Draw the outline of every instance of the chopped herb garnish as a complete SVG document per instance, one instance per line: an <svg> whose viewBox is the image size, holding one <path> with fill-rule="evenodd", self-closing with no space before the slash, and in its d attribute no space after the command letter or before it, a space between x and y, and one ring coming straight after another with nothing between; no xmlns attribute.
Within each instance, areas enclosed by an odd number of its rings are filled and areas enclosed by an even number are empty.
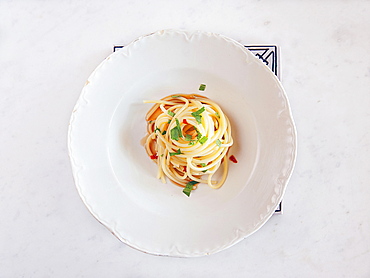
<svg viewBox="0 0 370 278"><path fill-rule="evenodd" d="M171 139L178 141L180 137L183 137L181 127L178 119L176 117L175 121L176 119L176 126L173 128L172 128L170 132L171 132Z"/></svg>
<svg viewBox="0 0 370 278"><path fill-rule="evenodd" d="M186 142L187 141L191 141L192 140L192 136L190 134L186 134L185 137Z"/></svg>
<svg viewBox="0 0 370 278"><path fill-rule="evenodd" d="M159 128L157 126L155 130L154 131L154 132L158 131L161 132Z"/></svg>
<svg viewBox="0 0 370 278"><path fill-rule="evenodd" d="M170 156L178 155L182 154L180 149L179 148L177 152L172 152L168 153L170 154Z"/></svg>
<svg viewBox="0 0 370 278"><path fill-rule="evenodd" d="M221 145L221 141L218 139L215 141L216 145L220 147Z"/></svg>
<svg viewBox="0 0 370 278"><path fill-rule="evenodd" d="M194 128L197 133L197 139L199 140L202 136L202 135L196 127L194 125Z"/></svg>
<svg viewBox="0 0 370 278"><path fill-rule="evenodd" d="M165 129L162 133L162 135L165 135L167 132Z"/></svg>
<svg viewBox="0 0 370 278"><path fill-rule="evenodd" d="M172 95L171 97L174 98L178 98L182 96L180 95Z"/></svg>
<svg viewBox="0 0 370 278"><path fill-rule="evenodd" d="M200 163L201 166L204 167L208 165L204 163ZM204 170L202 172L204 173L208 170Z"/></svg>
<svg viewBox="0 0 370 278"><path fill-rule="evenodd" d="M172 140L174 140L178 141L180 136L179 135L179 131L177 127L173 127L175 128L171 129L170 134Z"/></svg>
<svg viewBox="0 0 370 278"><path fill-rule="evenodd" d="M184 195L185 194L189 197L194 185L200 183L195 181L191 181L189 182L188 182L183 190Z"/></svg>
<svg viewBox="0 0 370 278"><path fill-rule="evenodd" d="M204 136L203 137L199 139L199 143L202 144L204 144L208 139L208 137Z"/></svg>
<svg viewBox="0 0 370 278"><path fill-rule="evenodd" d="M200 114L205 111L205 107L203 107L198 110L192 113L193 114L199 115Z"/></svg>
<svg viewBox="0 0 370 278"><path fill-rule="evenodd" d="M201 117L203 116L199 115L205 111L205 107L202 107L202 108L196 111L191 113L191 114L196 120L200 125L201 123Z"/></svg>
<svg viewBox="0 0 370 278"><path fill-rule="evenodd" d="M171 122L171 118L170 121L169 119L167 123L170 124Z"/></svg>
<svg viewBox="0 0 370 278"><path fill-rule="evenodd" d="M196 115L198 116L194 116L194 117L199 124L201 124L201 120L202 116L200 115Z"/></svg>
<svg viewBox="0 0 370 278"><path fill-rule="evenodd" d="M181 127L178 119L176 117L175 121L176 119L176 126L178 130L179 136L179 137L183 137Z"/></svg>
<svg viewBox="0 0 370 278"><path fill-rule="evenodd" d="M201 84L199 88L199 91L205 91L206 85L205 84Z"/></svg>
<svg viewBox="0 0 370 278"><path fill-rule="evenodd" d="M219 119L220 117L220 116L218 112L216 112L215 114Z"/></svg>
<svg viewBox="0 0 370 278"><path fill-rule="evenodd" d="M169 110L168 109L168 114L173 117L175 116L175 113Z"/></svg>

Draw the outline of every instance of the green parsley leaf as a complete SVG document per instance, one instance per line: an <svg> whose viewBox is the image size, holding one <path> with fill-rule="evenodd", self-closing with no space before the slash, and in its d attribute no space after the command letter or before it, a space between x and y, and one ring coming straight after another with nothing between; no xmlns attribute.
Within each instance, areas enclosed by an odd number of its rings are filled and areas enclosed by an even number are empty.
<svg viewBox="0 0 370 278"><path fill-rule="evenodd" d="M166 123L170 124L171 122L171 120L167 120L169 121Z"/></svg>
<svg viewBox="0 0 370 278"><path fill-rule="evenodd" d="M165 129L162 133L162 135L165 135L167 132Z"/></svg>
<svg viewBox="0 0 370 278"><path fill-rule="evenodd" d="M168 153L170 154L170 156L178 155L182 154L180 149L179 148L177 152L172 152Z"/></svg>
<svg viewBox="0 0 370 278"><path fill-rule="evenodd" d="M208 139L208 137L204 136L203 137L199 139L199 143L202 144L204 144Z"/></svg>
<svg viewBox="0 0 370 278"><path fill-rule="evenodd" d="M198 115L199 115L205 111L205 107L204 107L200 108L200 109L196 111L191 113L191 115L195 116Z"/></svg>
<svg viewBox="0 0 370 278"><path fill-rule="evenodd" d="M218 112L216 112L215 114L219 119L220 117L220 116Z"/></svg>
<svg viewBox="0 0 370 278"><path fill-rule="evenodd" d="M189 197L190 197L190 195L194 185L200 183L195 181L191 181L187 183L183 191L183 193Z"/></svg>
<svg viewBox="0 0 370 278"><path fill-rule="evenodd" d="M221 141L218 139L215 141L216 145L220 147L221 145Z"/></svg>
<svg viewBox="0 0 370 278"><path fill-rule="evenodd" d="M154 132L158 131L161 132L159 128L157 126L155 130L154 131Z"/></svg>
<svg viewBox="0 0 370 278"><path fill-rule="evenodd" d="M199 91L205 91L206 85L205 84L201 84L199 88Z"/></svg>
<svg viewBox="0 0 370 278"><path fill-rule="evenodd" d="M199 140L202 136L202 135L196 127L194 125L194 128L197 133L197 139Z"/></svg>
<svg viewBox="0 0 370 278"><path fill-rule="evenodd" d="M174 98L178 98L182 96L180 95L172 95L171 97Z"/></svg>
<svg viewBox="0 0 370 278"><path fill-rule="evenodd" d="M173 117L175 116L175 113L169 110L168 109L168 114Z"/></svg>
<svg viewBox="0 0 370 278"><path fill-rule="evenodd" d="M179 131L177 127L175 127L171 129L170 132L171 139L174 140L178 141L179 139Z"/></svg>
<svg viewBox="0 0 370 278"><path fill-rule="evenodd" d="M186 142L187 141L191 141L192 140L192 136L190 134L186 134L185 137Z"/></svg>
<svg viewBox="0 0 370 278"><path fill-rule="evenodd" d="M194 117L199 124L203 123L201 121L202 116L200 115L196 115L198 116L194 116Z"/></svg>
<svg viewBox="0 0 370 278"><path fill-rule="evenodd" d="M183 137L181 127L178 119L176 117L175 121L176 119L176 127L178 130L179 137Z"/></svg>
<svg viewBox="0 0 370 278"><path fill-rule="evenodd" d="M200 163L201 166L204 167L208 165L204 163ZM204 173L208 171L206 170L201 171Z"/></svg>
<svg viewBox="0 0 370 278"><path fill-rule="evenodd" d="M200 125L201 123L201 117L203 116L199 115L205 111L205 107L202 107L202 108L196 111L191 113L191 114L196 120Z"/></svg>
<svg viewBox="0 0 370 278"><path fill-rule="evenodd" d="M192 145L191 146L195 145L195 140L191 140L188 145Z"/></svg>

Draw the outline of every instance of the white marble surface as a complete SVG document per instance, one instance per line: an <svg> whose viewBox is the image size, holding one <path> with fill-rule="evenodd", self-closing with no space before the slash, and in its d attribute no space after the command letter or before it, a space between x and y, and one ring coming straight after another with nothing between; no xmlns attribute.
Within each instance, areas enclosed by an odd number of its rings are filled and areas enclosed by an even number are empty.
<svg viewBox="0 0 370 278"><path fill-rule="evenodd" d="M370 1L364 1L195 1L4 1L0 2L0 204L0 277L370 277L370 132L370 15ZM81 201L74 186L67 150L67 131L71 111L89 74L111 51L114 44L126 44L140 35L167 28L210 31L223 34L246 44L278 44L282 51L282 80L290 101L298 132L298 155L296 167L286 192L283 216L273 216L261 230L231 248L211 256L191 259L171 258L148 255L133 249L120 242L92 217Z"/></svg>

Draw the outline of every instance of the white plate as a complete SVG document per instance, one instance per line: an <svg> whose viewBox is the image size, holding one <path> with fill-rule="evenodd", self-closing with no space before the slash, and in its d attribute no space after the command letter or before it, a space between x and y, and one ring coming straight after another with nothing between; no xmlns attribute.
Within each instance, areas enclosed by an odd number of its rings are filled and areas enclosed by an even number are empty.
<svg viewBox="0 0 370 278"><path fill-rule="evenodd" d="M200 256L214 253L233 245L257 230L269 219L281 200L294 165L296 153L296 133L287 98L281 85L275 76L262 62L236 41L213 33L166 30L141 37L122 49L112 54L101 63L88 79L71 117L69 132L69 152L77 189L89 211L119 239L132 247L151 254L186 257ZM140 142L146 132L145 115L151 105L142 103L144 99L158 99L177 92L188 93L197 92L201 82L208 86L203 94L220 104L232 123L234 142L231 152L239 160L237 164L230 163L229 176L222 188L215 190L203 185L193 192L190 198L183 194L181 189L171 183L163 184L156 177L156 166L148 157Z"/></svg>

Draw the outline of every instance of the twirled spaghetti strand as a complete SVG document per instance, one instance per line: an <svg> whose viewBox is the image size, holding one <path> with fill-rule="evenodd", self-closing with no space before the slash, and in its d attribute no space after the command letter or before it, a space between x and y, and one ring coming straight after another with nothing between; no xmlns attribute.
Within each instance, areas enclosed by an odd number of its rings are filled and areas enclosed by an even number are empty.
<svg viewBox="0 0 370 278"><path fill-rule="evenodd" d="M204 183L215 189L220 188L226 180L228 169L228 162L226 158L229 148L233 145L233 140L231 134L231 128L229 120L220 107L213 101L203 96L195 94L180 94L168 96L160 100L153 100L143 101L146 103L154 103L153 107L149 110L146 116L147 126L147 137L145 143L145 148L150 158L157 163L158 167L157 177L164 182L166 177L176 184L182 187L186 187L190 184L192 189L196 189L198 183ZM223 173L219 182L213 179L214 174L220 167L223 163Z"/></svg>

